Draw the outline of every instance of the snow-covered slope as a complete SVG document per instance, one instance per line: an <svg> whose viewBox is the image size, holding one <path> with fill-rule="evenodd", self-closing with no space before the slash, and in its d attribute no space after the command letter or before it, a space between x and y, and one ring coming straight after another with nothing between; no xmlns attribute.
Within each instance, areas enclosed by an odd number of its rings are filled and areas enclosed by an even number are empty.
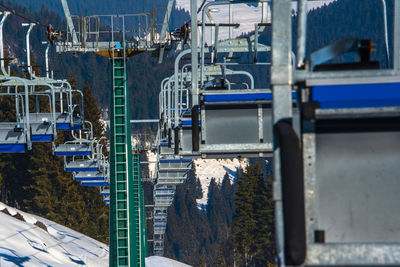
<svg viewBox="0 0 400 267"><path fill-rule="evenodd" d="M157 256L152 256L147 258L146 259L146 267L190 267L190 266L179 262L174 260L163 257Z"/></svg>
<svg viewBox="0 0 400 267"><path fill-rule="evenodd" d="M84 265L89 266L108 266L108 246L82 234L43 218L28 214L7 206L0 202L0 210L7 209L12 216L18 213L26 220L22 221L2 212L0 214L1 227L0 228L0 266L80 266ZM47 231L43 230L34 224L38 221L46 225Z"/></svg>
<svg viewBox="0 0 400 267"><path fill-rule="evenodd" d="M18 266L22 267L49 266L55 267L78 266L90 266L95 267L108 266L109 258L108 254L109 250L108 246L73 230L43 218L26 213L10 207L0 202L0 211L6 210L9 214L0 212L0 266L5 267ZM188 267L190 266L164 257L153 256L146 259L146 267ZM41 223L46 227L47 231L36 225ZM20 217L23 221L12 216Z"/></svg>
<svg viewBox="0 0 400 267"><path fill-rule="evenodd" d="M236 172L238 168L245 169L248 164L248 160L244 159L240 160L236 159L195 159L194 163L196 171L196 177L200 179L201 184L203 193L203 198L197 200L197 204L206 205L207 203L208 188L212 178L215 178L217 183L221 183L223 178L227 172L232 182L236 176Z"/></svg>

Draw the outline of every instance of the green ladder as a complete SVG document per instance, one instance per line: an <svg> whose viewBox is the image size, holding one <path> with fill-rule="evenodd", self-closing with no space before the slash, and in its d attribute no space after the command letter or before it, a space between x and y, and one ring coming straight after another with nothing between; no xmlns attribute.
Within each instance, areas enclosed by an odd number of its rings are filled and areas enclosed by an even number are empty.
<svg viewBox="0 0 400 267"><path fill-rule="evenodd" d="M129 99L127 87L126 62L125 51L112 51L112 87L110 129L111 129L110 162L110 266L130 266L145 267L145 258L147 255L147 242L146 229L144 214L143 191L140 178L140 168L139 155L134 155L132 160L131 134L129 112Z"/></svg>

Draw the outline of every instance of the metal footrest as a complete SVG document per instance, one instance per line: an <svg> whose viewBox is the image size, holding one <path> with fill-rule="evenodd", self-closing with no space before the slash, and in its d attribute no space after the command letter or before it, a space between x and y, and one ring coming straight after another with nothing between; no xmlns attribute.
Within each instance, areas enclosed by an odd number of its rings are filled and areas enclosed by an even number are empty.
<svg viewBox="0 0 400 267"><path fill-rule="evenodd" d="M81 184L85 186L94 187L98 187L109 186L109 182L102 180L98 180L96 181L81 181Z"/></svg>
<svg viewBox="0 0 400 267"><path fill-rule="evenodd" d="M69 172L95 172L99 171L98 161L96 160L73 160L75 161L68 162L65 167L65 170Z"/></svg>
<svg viewBox="0 0 400 267"><path fill-rule="evenodd" d="M58 156L89 156L91 155L93 150L91 144L89 143L65 143L67 144L62 144L58 145L55 149L55 155Z"/></svg>
<svg viewBox="0 0 400 267"><path fill-rule="evenodd" d="M72 118L70 114L66 113L57 113L56 116L56 124L57 130L66 131L77 130L81 130L83 125L83 121L82 118L78 117L74 117Z"/></svg>
<svg viewBox="0 0 400 267"><path fill-rule="evenodd" d="M104 173L98 172L80 172L74 175L74 179L77 181L92 181L103 180L106 178Z"/></svg>
<svg viewBox="0 0 400 267"><path fill-rule="evenodd" d="M160 159L159 164L159 171L166 171L171 170L185 172L191 169L192 161L191 159Z"/></svg>

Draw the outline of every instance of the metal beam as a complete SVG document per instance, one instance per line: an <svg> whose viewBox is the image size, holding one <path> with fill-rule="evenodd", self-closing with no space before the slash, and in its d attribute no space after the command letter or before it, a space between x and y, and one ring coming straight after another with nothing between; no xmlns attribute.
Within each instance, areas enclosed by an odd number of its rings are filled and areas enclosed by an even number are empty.
<svg viewBox="0 0 400 267"><path fill-rule="evenodd" d="M272 55L271 82L273 93L273 121L274 125L281 120L291 120L292 116L292 69L291 58L292 50L291 46L292 40L292 33L291 0L272 0ZM282 196L281 176L280 155L280 151L274 140L274 190L275 211L277 246L277 251L281 260L281 264L285 267L284 242L284 218Z"/></svg>
<svg viewBox="0 0 400 267"><path fill-rule="evenodd" d="M63 8L66 18L68 27L72 35L72 40L74 44L78 43L77 35L74 27L72 19L68 5L66 0L61 0Z"/></svg>
<svg viewBox="0 0 400 267"><path fill-rule="evenodd" d="M394 24L393 22L394 28L394 50L393 48L394 53L394 57L393 61L395 71L400 69L400 21L400 0L395 0L394 3Z"/></svg>
<svg viewBox="0 0 400 267"><path fill-rule="evenodd" d="M160 35L160 41L164 41L164 40L166 37L167 28L169 25L170 17L174 1L175 0L169 0L165 16Z"/></svg>
<svg viewBox="0 0 400 267"><path fill-rule="evenodd" d="M197 11L197 0L191 0L191 5L190 9L191 17L191 44L192 58L191 56L192 64L192 91L191 89L192 97L192 105L196 107L199 103L199 98L198 77L198 73L197 75L198 69L198 36L197 31L198 33Z"/></svg>
<svg viewBox="0 0 400 267"><path fill-rule="evenodd" d="M298 34L297 41L297 57L298 61L297 63L297 67L303 67L306 54L306 46L307 24L307 0L299 0L298 3L298 21L297 36Z"/></svg>

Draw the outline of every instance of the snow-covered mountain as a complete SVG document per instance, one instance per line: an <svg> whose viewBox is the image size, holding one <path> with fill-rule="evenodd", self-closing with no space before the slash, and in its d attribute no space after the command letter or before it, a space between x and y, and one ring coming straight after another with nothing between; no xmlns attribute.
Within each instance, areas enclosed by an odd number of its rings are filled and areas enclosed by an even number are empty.
<svg viewBox="0 0 400 267"><path fill-rule="evenodd" d="M5 267L18 266L22 267L49 266L55 267L78 266L91 266L95 267L108 266L109 260L109 250L108 246L73 230L43 218L26 213L10 207L0 202L0 220L1 224L0 229L0 266ZM153 256L146 259L146 267L189 267L191 266L163 257Z"/></svg>

